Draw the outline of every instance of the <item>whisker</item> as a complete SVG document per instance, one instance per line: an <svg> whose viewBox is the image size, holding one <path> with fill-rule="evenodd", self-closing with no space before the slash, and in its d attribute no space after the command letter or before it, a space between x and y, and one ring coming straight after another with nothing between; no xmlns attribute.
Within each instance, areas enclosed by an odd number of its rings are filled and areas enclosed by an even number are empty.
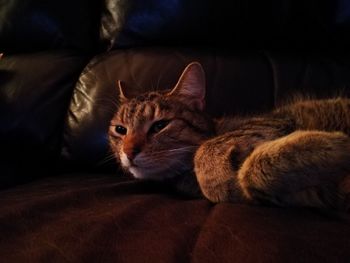
<svg viewBox="0 0 350 263"><path fill-rule="evenodd" d="M166 157L172 159L176 159L180 157L179 155L190 154L191 154L192 156L193 152L188 151L190 152L185 152L178 154L180 153L168 153ZM152 154L152 158L165 158L164 154Z"/></svg>
<svg viewBox="0 0 350 263"><path fill-rule="evenodd" d="M117 159L114 154L109 154L111 155L108 155L102 159L102 160L98 162L98 165L102 165L107 163L111 161L112 160L117 160Z"/></svg>
<svg viewBox="0 0 350 263"><path fill-rule="evenodd" d="M98 99L95 103L96 106L105 111L109 113L115 114L120 105L120 103L115 102L111 100L102 100L102 98L99 102Z"/></svg>
<svg viewBox="0 0 350 263"><path fill-rule="evenodd" d="M94 101L94 103L103 103L107 104L106 103L114 105L114 106L119 107L121 103L120 103L119 99L112 97L109 97L105 98L96 98Z"/></svg>
<svg viewBox="0 0 350 263"><path fill-rule="evenodd" d="M171 151L169 152L174 151L183 150L196 148L199 146L195 145L197 146L186 146L186 147L171 149L167 151Z"/></svg>
<svg viewBox="0 0 350 263"><path fill-rule="evenodd" d="M175 159L167 157L162 156L161 158L148 158L144 160L139 160L139 165L146 169L150 167L154 167L154 164L159 162L162 163L162 166L166 166L166 164L168 168L172 168L172 165L169 164L173 164L177 163L180 164L184 166L188 166L190 165L189 163L184 161L184 160ZM152 165L147 165L150 164Z"/></svg>
<svg viewBox="0 0 350 263"><path fill-rule="evenodd" d="M166 156L170 158L174 157L178 157L180 153L181 154L186 154L186 153L190 154L194 154L194 151L188 150L183 150L185 151L171 152L167 152ZM152 153L151 155L152 157L156 157L161 156L162 158L166 154L162 152L163 153Z"/></svg>
<svg viewBox="0 0 350 263"><path fill-rule="evenodd" d="M185 151L190 151L188 150L196 148L199 146L187 146L185 147L177 148L164 150L152 152L152 154L162 153L167 152L175 152L180 151L178 152Z"/></svg>
<svg viewBox="0 0 350 263"><path fill-rule="evenodd" d="M162 73L160 74L159 74L157 82L156 89L159 89L160 82L162 77L163 77L163 73Z"/></svg>

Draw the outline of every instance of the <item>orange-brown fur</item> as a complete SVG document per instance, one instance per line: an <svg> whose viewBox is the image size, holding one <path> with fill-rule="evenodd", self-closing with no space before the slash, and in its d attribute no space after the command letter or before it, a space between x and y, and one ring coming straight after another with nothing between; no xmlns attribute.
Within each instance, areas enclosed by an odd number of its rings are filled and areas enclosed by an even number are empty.
<svg viewBox="0 0 350 263"><path fill-rule="evenodd" d="M205 92L205 82L204 73L199 63L191 63L184 71L174 89L161 92L152 92L128 99L119 82L121 105L111 122L109 135L111 148L122 167L136 178L169 181L182 191L195 193L198 184L203 195L213 202L232 202L263 203L284 206L306 206L339 209L349 209L350 175L350 99L338 98L323 100L299 100L286 106L280 107L268 114L247 118L232 117L214 121L203 113Z"/></svg>

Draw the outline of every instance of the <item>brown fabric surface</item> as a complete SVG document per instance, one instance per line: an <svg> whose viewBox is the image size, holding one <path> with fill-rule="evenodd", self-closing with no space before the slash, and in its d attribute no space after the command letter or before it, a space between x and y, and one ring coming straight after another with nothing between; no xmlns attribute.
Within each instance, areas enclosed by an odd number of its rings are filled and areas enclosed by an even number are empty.
<svg viewBox="0 0 350 263"><path fill-rule="evenodd" d="M0 262L350 262L350 215L332 215L304 209L285 209L266 207L257 207L234 204L222 204L214 205L205 200L192 200L183 198L161 187L148 183L121 179L114 175L87 175L82 174L43 180L0 193Z"/></svg>

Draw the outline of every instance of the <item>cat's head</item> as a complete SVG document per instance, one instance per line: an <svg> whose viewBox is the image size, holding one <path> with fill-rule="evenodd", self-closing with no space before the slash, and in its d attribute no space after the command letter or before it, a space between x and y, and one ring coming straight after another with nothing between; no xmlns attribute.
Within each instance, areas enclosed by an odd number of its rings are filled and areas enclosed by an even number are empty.
<svg viewBox="0 0 350 263"><path fill-rule="evenodd" d="M194 62L186 67L174 88L170 90L146 93L133 98L127 98L119 80L118 82L121 105L111 121L109 132L110 147L123 168L132 174L135 178L144 179L162 180L176 176L193 169L193 156L200 143L213 134L213 123L203 112L205 101L205 75L200 63Z"/></svg>

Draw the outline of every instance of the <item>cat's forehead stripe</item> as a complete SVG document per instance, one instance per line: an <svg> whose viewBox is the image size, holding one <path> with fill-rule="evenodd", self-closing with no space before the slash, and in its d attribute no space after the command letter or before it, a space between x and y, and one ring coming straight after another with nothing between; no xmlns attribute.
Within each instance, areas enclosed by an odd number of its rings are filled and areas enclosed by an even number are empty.
<svg viewBox="0 0 350 263"><path fill-rule="evenodd" d="M119 113L119 118L122 123L127 123L130 118L132 117L134 110L135 112L136 104L132 101L129 102L129 103L122 106Z"/></svg>
<svg viewBox="0 0 350 263"><path fill-rule="evenodd" d="M134 114L134 118L137 118L142 116L144 114L142 114L145 108L145 103L140 103L135 109Z"/></svg>
<svg viewBox="0 0 350 263"><path fill-rule="evenodd" d="M149 93L151 94L142 95L131 100L126 104L121 107L118 118L123 123L131 125L135 127L138 126L147 121L151 121L157 119L163 118L165 114L170 112L177 111L181 112L181 108L176 107L163 95L156 93Z"/></svg>
<svg viewBox="0 0 350 263"><path fill-rule="evenodd" d="M167 108L163 106L162 108L160 105L160 100L157 98L155 96L153 100L140 102L136 105L135 110L134 109L135 113L133 115L137 116L140 115L144 115L150 118L154 117L154 115L164 108L164 109Z"/></svg>
<svg viewBox="0 0 350 263"><path fill-rule="evenodd" d="M143 113L146 107L145 102L138 104L134 111L134 113L132 117L133 122L133 126L136 127L143 124L146 120L146 119Z"/></svg>
<svg viewBox="0 0 350 263"><path fill-rule="evenodd" d="M155 110L156 106L154 103L150 103L146 104L144 111L144 115L148 118L150 119L154 119Z"/></svg>
<svg viewBox="0 0 350 263"><path fill-rule="evenodd" d="M125 118L126 108L125 106L122 106L119 113L118 117L120 120L120 121L124 123L125 122Z"/></svg>

